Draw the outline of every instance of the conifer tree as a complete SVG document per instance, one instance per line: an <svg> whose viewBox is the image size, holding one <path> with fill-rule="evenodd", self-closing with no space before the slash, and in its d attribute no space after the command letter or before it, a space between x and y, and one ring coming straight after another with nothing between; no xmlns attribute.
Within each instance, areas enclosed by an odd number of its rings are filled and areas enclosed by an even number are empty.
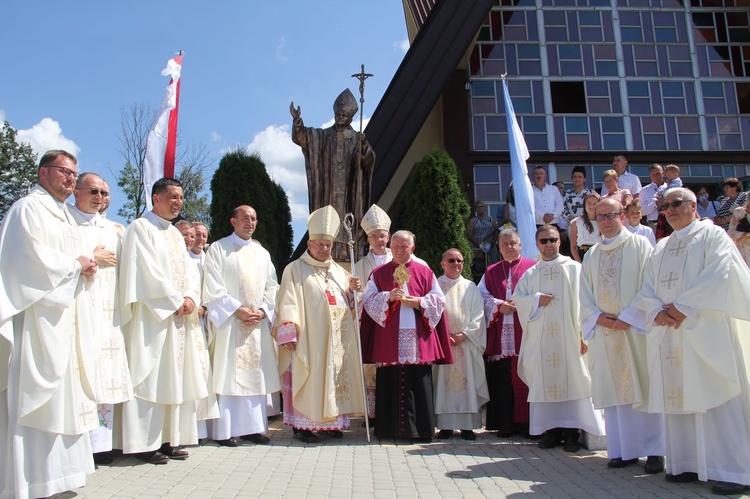
<svg viewBox="0 0 750 499"><path fill-rule="evenodd" d="M416 237L416 255L425 260L438 276L443 274L440 264L444 251L454 247L462 252L465 262L463 272L464 277L471 279L472 250L467 235L467 222L471 213L471 208L464 190L461 175L454 161L445 151L433 150L425 156L414 168L403 191L399 212L399 227L413 232Z"/></svg>

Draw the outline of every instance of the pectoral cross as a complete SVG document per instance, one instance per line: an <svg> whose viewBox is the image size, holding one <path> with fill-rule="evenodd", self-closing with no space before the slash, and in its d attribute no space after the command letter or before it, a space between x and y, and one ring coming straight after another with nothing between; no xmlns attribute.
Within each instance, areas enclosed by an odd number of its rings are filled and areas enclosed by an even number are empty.
<svg viewBox="0 0 750 499"><path fill-rule="evenodd" d="M559 367L561 363L561 359L560 355L556 353L551 353L553 354L548 355L546 361L549 366L553 368L557 368Z"/></svg>
<svg viewBox="0 0 750 499"><path fill-rule="evenodd" d="M681 368L682 364L683 356L680 348L676 348L674 349L670 349L666 357L667 362L670 367Z"/></svg>
<svg viewBox="0 0 750 499"><path fill-rule="evenodd" d="M105 343L105 348L102 348L102 353L104 358L111 359L115 358L114 352L119 350L114 340L110 339Z"/></svg>
<svg viewBox="0 0 750 499"><path fill-rule="evenodd" d="M663 276L660 282L662 288L669 290L673 287L673 283L676 283L679 279L676 272L672 271L667 275Z"/></svg>
<svg viewBox="0 0 750 499"><path fill-rule="evenodd" d="M678 241L678 242L677 246L673 247L674 248L669 249L670 254L675 257L680 255L681 251L687 247L688 245L687 241L682 240L684 241Z"/></svg>
<svg viewBox="0 0 750 499"><path fill-rule="evenodd" d="M670 390L667 400L670 406L674 408L683 408L683 392L681 388L677 388Z"/></svg>
<svg viewBox="0 0 750 499"><path fill-rule="evenodd" d="M546 279L550 281L556 279L556 278L559 274L559 269L556 267L549 267L544 269L544 274L543 274Z"/></svg>
<svg viewBox="0 0 750 499"><path fill-rule="evenodd" d="M560 385L558 384L551 384L547 390L546 390L551 399L557 400L563 396L564 395L564 391Z"/></svg>
<svg viewBox="0 0 750 499"><path fill-rule="evenodd" d="M83 419L83 426L88 425L90 418L94 417L95 411L91 409L91 405L87 403L80 403L81 412L79 414L79 418Z"/></svg>
<svg viewBox="0 0 750 499"><path fill-rule="evenodd" d="M560 330L558 326L554 323L546 323L543 329L543 334L551 337L555 337L559 335Z"/></svg>

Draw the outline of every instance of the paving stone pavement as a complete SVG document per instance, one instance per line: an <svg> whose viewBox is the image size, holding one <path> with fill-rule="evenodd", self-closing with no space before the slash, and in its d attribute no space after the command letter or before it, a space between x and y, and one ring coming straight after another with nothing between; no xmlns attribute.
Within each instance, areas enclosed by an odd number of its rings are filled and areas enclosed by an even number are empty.
<svg viewBox="0 0 750 499"><path fill-rule="evenodd" d="M389 498L398 497L443 498L522 497L656 497L661 498L716 497L710 490L712 483L673 484L665 481L664 474L648 475L643 472L644 461L619 470L606 469L606 452L591 452L584 449L574 454L564 452L561 448L546 450L537 448L534 441L522 438L498 439L495 434L478 432L476 441L464 441L456 431L450 440L426 444L413 444L408 441L379 440L375 437L369 445L360 420L355 420L342 439L331 438L316 444L304 444L294 439L290 428L282 426L278 417L271 425L269 445L246 444L236 448L221 447L210 441L203 446L188 448L191 457L184 461L171 461L165 465L145 464L132 457L117 456L112 465L99 467L84 487L62 497L113 498L264 498Z"/></svg>

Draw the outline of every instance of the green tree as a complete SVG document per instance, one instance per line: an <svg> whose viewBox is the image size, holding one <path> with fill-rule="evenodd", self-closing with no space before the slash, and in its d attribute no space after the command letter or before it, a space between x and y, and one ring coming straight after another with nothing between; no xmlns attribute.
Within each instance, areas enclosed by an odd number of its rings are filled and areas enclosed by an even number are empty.
<svg viewBox="0 0 750 499"><path fill-rule="evenodd" d="M0 220L4 217L6 212L15 201L26 195L36 182L38 173L37 162L37 156L28 144L16 142L16 131L7 121L0 126Z"/></svg>
<svg viewBox="0 0 750 499"><path fill-rule="evenodd" d="M443 272L440 264L443 252L452 247L458 248L464 256L465 261L463 273L464 277L471 279L472 250L467 236L466 225L471 212L471 208L464 190L461 175L454 161L445 151L433 150L416 164L404 188L399 211L399 227L412 231L416 237L416 254L427 262L434 272L439 276Z"/></svg>
<svg viewBox="0 0 750 499"><path fill-rule="evenodd" d="M227 236L233 232L230 220L234 208L241 205L248 205L254 208L258 217L258 224L254 236L270 254L279 276L288 262L292 252L293 232L291 225L291 213L287 196L282 187L272 180L268 174L265 166L258 153L250 154L240 147L236 147L225 154L213 176L211 183L212 198L210 207L211 223L211 239L216 240Z"/></svg>
<svg viewBox="0 0 750 499"><path fill-rule="evenodd" d="M206 182L205 172L210 163L209 154L205 147L195 148L189 147L185 154L177 180L183 185L183 205L181 215L191 221L200 221L207 224L211 222L208 195L204 193L204 186Z"/></svg>

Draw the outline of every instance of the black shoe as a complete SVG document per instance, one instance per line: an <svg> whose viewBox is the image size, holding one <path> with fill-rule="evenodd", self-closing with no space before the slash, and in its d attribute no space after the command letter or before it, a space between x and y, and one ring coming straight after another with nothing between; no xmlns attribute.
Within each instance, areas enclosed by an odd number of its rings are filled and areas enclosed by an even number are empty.
<svg viewBox="0 0 750 499"><path fill-rule="evenodd" d="M541 441L537 445L538 447L543 449L554 448L562 443L562 434L557 430L549 430L544 433Z"/></svg>
<svg viewBox="0 0 750 499"><path fill-rule="evenodd" d="M698 474L694 472L686 472L675 475L670 473L665 474L665 479L670 482L677 483L686 483L698 481Z"/></svg>
<svg viewBox="0 0 750 499"><path fill-rule="evenodd" d="M414 437L416 438L411 438L411 442L414 444L427 444L432 443L433 440L432 437L423 437L425 438L419 437Z"/></svg>
<svg viewBox="0 0 750 499"><path fill-rule="evenodd" d="M580 445L578 441L576 440L570 440L566 439L564 443L563 448L564 451L574 453L579 451L580 449Z"/></svg>
<svg viewBox="0 0 750 499"><path fill-rule="evenodd" d="M222 440L216 440L216 443L220 445L220 446L231 447L236 447L240 446L240 442L235 438L231 438Z"/></svg>
<svg viewBox="0 0 750 499"><path fill-rule="evenodd" d="M295 438L305 443L315 443L319 441L319 438L315 435L309 430L303 430L299 429L301 430L296 430Z"/></svg>
<svg viewBox="0 0 750 499"><path fill-rule="evenodd" d="M461 430L461 437L465 440L476 440L476 435L473 430Z"/></svg>
<svg viewBox="0 0 750 499"><path fill-rule="evenodd" d="M631 464L637 463L640 460L637 458L625 460L619 457L617 458L610 459L607 465L608 468L613 469L623 468Z"/></svg>
<svg viewBox="0 0 750 499"><path fill-rule="evenodd" d="M166 464L169 462L169 458L161 453L154 451L138 453L135 456L135 457L147 463L157 465Z"/></svg>
<svg viewBox="0 0 750 499"><path fill-rule="evenodd" d="M320 436L328 438L341 438L343 437L343 433L339 430L320 430L316 433Z"/></svg>
<svg viewBox="0 0 750 499"><path fill-rule="evenodd" d="M436 436L437 439L442 440L446 440L450 438L452 436L453 430L441 429Z"/></svg>
<svg viewBox="0 0 750 499"><path fill-rule="evenodd" d="M744 485L730 482L719 481L711 489L713 493L720 495L731 495L740 494L748 489L748 487Z"/></svg>
<svg viewBox="0 0 750 499"><path fill-rule="evenodd" d="M249 441L256 444L268 444L271 439L259 433L254 434L242 435L240 438L245 441Z"/></svg>
<svg viewBox="0 0 750 499"><path fill-rule="evenodd" d="M96 465L108 465L113 463L113 451L104 451L106 452L94 453L93 458Z"/></svg>
<svg viewBox="0 0 750 499"><path fill-rule="evenodd" d="M647 461L644 467L644 471L649 474L656 474L664 471L665 467L664 462L664 458L660 456L648 456Z"/></svg>
<svg viewBox="0 0 750 499"><path fill-rule="evenodd" d="M180 460L186 460L189 456L188 452L178 447L171 447L168 443L164 443L160 448L158 452L164 455L171 459Z"/></svg>

